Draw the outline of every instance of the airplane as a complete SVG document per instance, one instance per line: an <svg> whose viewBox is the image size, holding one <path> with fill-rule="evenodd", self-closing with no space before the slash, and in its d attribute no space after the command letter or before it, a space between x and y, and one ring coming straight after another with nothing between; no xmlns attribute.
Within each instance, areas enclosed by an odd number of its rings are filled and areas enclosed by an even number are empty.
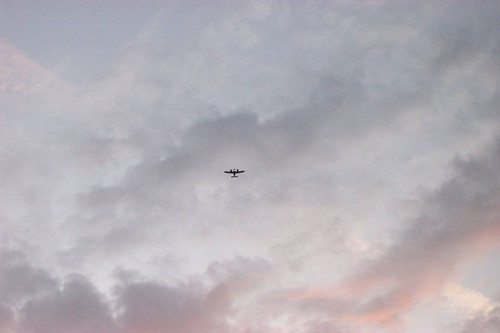
<svg viewBox="0 0 500 333"><path fill-rule="evenodd" d="M230 178L237 178L236 174L243 173L246 171L242 170L236 169L232 169L228 171L224 171L224 173L232 174L233 176Z"/></svg>

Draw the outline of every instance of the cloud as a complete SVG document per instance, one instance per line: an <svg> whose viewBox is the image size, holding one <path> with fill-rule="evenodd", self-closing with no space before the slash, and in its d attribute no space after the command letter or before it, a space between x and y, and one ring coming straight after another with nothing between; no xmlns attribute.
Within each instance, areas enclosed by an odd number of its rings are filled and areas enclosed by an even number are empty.
<svg viewBox="0 0 500 333"><path fill-rule="evenodd" d="M8 94L18 94L25 95L36 94L40 97L47 96L47 94L56 94L71 93L74 89L72 85L62 79L22 53L22 52L5 40L0 38L0 57L1 61L0 70L0 93L4 96Z"/></svg>
<svg viewBox="0 0 500 333"><path fill-rule="evenodd" d="M26 333L31 332L84 332L93 331L102 333L107 332L112 332L112 318L110 314L110 309L103 299L103 297L89 281L82 277L78 276L69 277L62 286L60 281L56 279L46 270L32 266L27 261L22 253L3 250L0 271L0 290L2 295L0 306L0 327L2 331Z"/></svg>
<svg viewBox="0 0 500 333"><path fill-rule="evenodd" d="M30 300L22 309L20 315L19 331L24 333L33 332L33 333L49 331L52 332L96 332L103 333L114 332L113 320L110 309L101 295L90 282L88 282L85 278L76 276L68 279L64 284L61 289L49 294L42 298Z"/></svg>
<svg viewBox="0 0 500 333"><path fill-rule="evenodd" d="M4 332L9 332L11 328L12 328L15 321L13 312L9 307L2 305L0 305L0 329Z"/></svg>
<svg viewBox="0 0 500 333"><path fill-rule="evenodd" d="M157 240L172 244L179 235L197 235L200 228L219 236L224 235L222 225L235 237L236 233L245 234L247 243L262 241L261 232L252 233L241 227L252 224L254 230L266 227L272 241L262 246L269 247L303 232L303 219L283 230L282 223L268 223L272 221L293 220L292 205L308 212L309 203L332 207L330 216L319 215L314 226L320 226L332 218L348 198L351 212L357 219L382 187L387 195L408 196L418 186L438 187L450 169L444 165L456 154L480 151L495 134L494 113L479 113L477 105L490 105L495 97L494 93L478 94L474 82L495 83L484 68L495 68L498 60L492 33L498 26L493 24L491 30L477 19L487 7L475 7L471 16L460 6L441 6L431 15L427 6L415 8L418 14L409 14L408 8L387 6L351 7L326 5L320 13L312 7L310 20L302 19L297 8L291 8L287 15L274 7L259 28L252 21L233 22L239 12L221 13L216 10L214 16L260 35L261 39L249 45L239 40L216 23L200 20L176 48L151 43L164 31L169 13L160 14L152 32L129 44L130 57L123 58L122 72L108 81L124 89L113 96L129 107L124 115L133 115L144 121L123 129L130 143L137 145L138 159L112 184L95 184L77 196L79 210L86 210L111 235L120 230L136 230L135 236L151 247L152 234L163 233ZM317 69L308 61L309 53L289 52L297 55L291 63L284 61L277 76L264 81L287 92L283 100L293 100L280 105L280 111L268 116L259 109L262 103L258 101L240 102L234 98L210 94L212 86L229 95L267 96L276 95L273 90L260 91L259 84L248 72L245 60L249 58L267 71L275 65L275 59L263 52L279 30L286 42L274 45L289 61L287 49L301 51L305 46L293 44L296 37L322 32L326 42L307 46L316 47L314 55L324 60ZM252 183L242 191L222 186L216 177L221 166L231 167L236 160L254 174ZM449 47L466 42L455 34L440 34L441 27L448 30L465 29L473 36L480 32L486 33L467 48L457 47L457 53L448 53ZM187 114L164 103L179 100L199 101L185 112L197 113L182 119ZM216 53L206 39L215 34L221 41ZM107 238L91 233L90 238L97 238L98 248L106 248ZM443 22L439 19L448 9L464 21L452 16ZM384 21L396 9L404 13L403 17ZM118 221L115 230L104 222L111 216ZM237 76L247 78L250 84L237 85ZM131 97L142 99L139 104L127 103ZM176 88L159 93L161 87L171 85ZM471 89L475 92L466 99L462 93ZM302 29L294 29L290 22L299 22ZM478 27L470 28L463 22L474 22ZM392 39L386 34L397 30L398 34ZM372 28L377 28L367 37L362 37ZM442 100L448 100L451 107L444 106ZM260 212L251 211L257 203ZM181 124L180 128L172 128L172 124ZM281 74L292 79L281 80ZM227 204L237 200L238 206ZM223 86L217 85L219 75ZM298 90L305 95L294 96ZM205 28L212 33L207 37Z"/></svg>
<svg viewBox="0 0 500 333"><path fill-rule="evenodd" d="M127 278L115 282L112 295L103 293L86 277L75 275L69 276L61 283L55 279L41 292L36 287L45 279L38 277L48 274L44 271L37 271L39 275L33 274L34 268L28 266L23 270L17 270L15 276L18 281L31 281L30 288L16 293L17 299L22 298L24 302L14 302L10 297L2 298L4 304L0 305L0 327L21 333L56 332L91 332L106 333L147 331L152 332L163 332L167 330L175 332L191 332L199 330L210 332L232 332L239 331L227 320L240 312L247 312L246 308L238 307L238 303L247 298L259 288L261 282L266 279L271 267L264 260L239 257L223 262L213 262L204 274L192 277L189 281L168 284L128 273ZM9 281L10 272L2 270L1 281ZM2 295L9 291L5 283L1 285Z"/></svg>
<svg viewBox="0 0 500 333"><path fill-rule="evenodd" d="M131 281L116 286L115 292L118 296L116 306L118 313L117 321L119 325L125 332L135 332L139 331L160 332L167 330L175 332L191 332L201 330L208 332L232 332L240 330L232 325L230 319L242 312L246 313L249 309L238 306L241 301L248 298L253 292L259 289L261 282L266 279L270 270L268 263L262 260L239 257L223 262L212 262L204 274L190 279L190 281L169 285L160 282L150 281Z"/></svg>
<svg viewBox="0 0 500 333"><path fill-rule="evenodd" d="M500 233L500 221L498 220L500 195L500 140L481 156L470 160L457 159L454 163L456 175L440 188L425 195L422 199L420 214L387 250L383 256L362 268L360 272L330 291L307 291L299 294L299 298L307 299L307 303L315 307L323 302L327 307L320 307L327 311L331 311L333 316L337 315L335 305L338 299L345 299L350 309L361 322L372 322L385 325L396 325L401 320L401 316L417 304L440 292L448 281L455 279L458 268L497 246ZM345 315L344 308L339 315Z"/></svg>
<svg viewBox="0 0 500 333"><path fill-rule="evenodd" d="M497 332L500 328L500 309L497 307L485 315L474 318L464 323L459 333L468 333L477 332L492 333Z"/></svg>
<svg viewBox="0 0 500 333"><path fill-rule="evenodd" d="M191 332L206 326L205 323L197 323L202 314L203 296L188 288L171 288L156 283L144 282L127 285L121 293L118 304L121 309L120 321L126 332L148 331L149 332L160 332L166 330L178 332Z"/></svg>
<svg viewBox="0 0 500 333"><path fill-rule="evenodd" d="M452 307L458 311L462 311L473 317L479 313L488 313L494 309L497 305L497 303L481 294L472 290L466 288L455 283L450 283L444 287L443 294L444 300Z"/></svg>
<svg viewBox="0 0 500 333"><path fill-rule="evenodd" d="M491 147L498 132L498 6L493 2L478 3L448 2L443 4L378 2L357 4L338 2L293 3L279 2L216 4L170 2L140 34L118 50L115 64L101 76L68 92L60 81L55 86L42 80L44 71L25 58L9 67L0 97L7 102L1 121L2 158L0 164L2 240L8 250L2 267L0 326L37 333L37 327L55 331L133 332L137 330L189 332L202 329L207 332L283 332L294 326L297 332L358 332L360 328L394 329L417 303L439 294L446 284L455 279L457 269L498 244L498 143ZM223 168L247 168L237 182L224 178ZM115 271L134 272L117 282ZM387 202L404 202L408 205L390 206ZM15 54L5 43L6 55Z"/></svg>
<svg viewBox="0 0 500 333"><path fill-rule="evenodd" d="M1 304L8 306L16 307L22 305L25 300L31 297L45 294L54 290L57 285L57 281L49 273L42 269L31 266L26 257L21 253L16 251L2 250L0 254L0 289L2 292Z"/></svg>

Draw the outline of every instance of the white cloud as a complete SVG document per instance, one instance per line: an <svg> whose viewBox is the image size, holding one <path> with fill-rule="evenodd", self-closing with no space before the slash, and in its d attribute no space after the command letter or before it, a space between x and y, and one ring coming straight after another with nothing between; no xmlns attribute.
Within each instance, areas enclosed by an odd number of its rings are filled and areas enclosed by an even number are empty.
<svg viewBox="0 0 500 333"><path fill-rule="evenodd" d="M448 283L443 290L443 295L446 301L452 309L456 309L458 311L464 311L469 316L475 316L479 314L485 315L491 312L496 307L500 305L495 301L477 292L464 287L456 283Z"/></svg>

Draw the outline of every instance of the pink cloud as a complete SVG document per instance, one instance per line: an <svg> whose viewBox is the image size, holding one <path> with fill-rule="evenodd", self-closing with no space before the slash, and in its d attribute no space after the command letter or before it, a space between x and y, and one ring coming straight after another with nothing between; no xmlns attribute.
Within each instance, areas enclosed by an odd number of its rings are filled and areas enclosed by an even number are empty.
<svg viewBox="0 0 500 333"><path fill-rule="evenodd" d="M418 303L440 294L446 283L457 278L456 273L458 268L485 254L489 250L500 244L500 178L500 140L493 150L481 158L467 162L459 160L455 162L456 176L439 189L423 198L421 214L387 251L384 256L376 260L342 283L331 288L297 290L288 295L290 301L302 304L328 313L333 317L348 322L357 322L361 325L370 324L395 327L403 324L402 317Z"/></svg>

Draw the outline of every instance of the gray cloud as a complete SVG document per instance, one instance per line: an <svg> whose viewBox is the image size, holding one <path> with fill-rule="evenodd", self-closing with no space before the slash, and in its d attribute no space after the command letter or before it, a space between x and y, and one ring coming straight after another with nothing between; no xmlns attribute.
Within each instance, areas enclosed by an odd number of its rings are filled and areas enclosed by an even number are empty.
<svg viewBox="0 0 500 333"><path fill-rule="evenodd" d="M31 332L35 333L40 332L96 332L103 333L114 332L113 319L109 308L102 296L95 288L92 284L82 277L73 277L64 283L61 289L42 298L38 299L34 299L27 303L23 308L20 315L20 332Z"/></svg>
<svg viewBox="0 0 500 333"><path fill-rule="evenodd" d="M188 288L184 289L172 288L158 284L145 282L128 285L121 294L119 301L120 308L123 308L120 319L127 332L145 331L156 332L161 332L165 330L179 332L190 332L201 329L206 326L206 323L197 323L198 319L203 315L203 299L201 295Z"/></svg>
<svg viewBox="0 0 500 333"><path fill-rule="evenodd" d="M10 328L17 332L27 333L54 332L96 332L103 333L147 331L152 332L162 332L166 330L176 332L191 332L202 329L208 332L232 332L237 329L228 324L227 320L236 310L234 302L257 289L261 280L265 279L271 267L264 260L254 260L240 257L223 262L213 262L204 274L188 281L170 285L165 283L142 278L128 274L128 278L115 282L113 295L107 295L98 290L90 281L82 276L68 276L63 284L53 280L51 286L42 293L35 289L25 290L22 295L26 302L15 307L13 302L0 306L0 328L5 329ZM33 268L17 271L16 278L21 281L33 279ZM2 295L6 290L2 284ZM2 298L3 302L9 300Z"/></svg>
<svg viewBox="0 0 500 333"><path fill-rule="evenodd" d="M140 331L161 332L167 330L175 332L191 332L199 330L210 332L232 332L239 329L231 327L227 320L236 312L235 303L238 299L244 298L246 294L259 287L259 283L266 277L270 267L266 262L239 257L223 262L213 262L201 278L201 280L193 279L188 283L182 283L175 285L167 285L157 282L150 281L130 282L117 287L116 292L118 294L117 307L119 313L118 322L125 332L135 332Z"/></svg>
<svg viewBox="0 0 500 333"><path fill-rule="evenodd" d="M500 140L481 156L468 161L457 159L454 163L456 175L441 187L423 197L419 216L396 239L396 243L388 249L383 256L362 268L360 273L348 279L330 294L319 292L317 299L314 291L303 293L308 305L336 313L341 316L345 314L345 306L352 307L351 311L356 311L362 320L371 321L391 325L398 323L401 315L408 311L420 301L439 292L444 286L446 282L453 279L459 267L497 246L500 233L500 224L498 220L498 210L500 199ZM338 298L342 299L342 294L352 298L338 309Z"/></svg>
<svg viewBox="0 0 500 333"><path fill-rule="evenodd" d="M49 273L42 269L31 266L25 255L16 251L3 250L0 254L0 288L2 295L0 302L8 306L20 306L27 298L39 295L43 295L54 290L57 285L57 281Z"/></svg>
<svg viewBox="0 0 500 333"><path fill-rule="evenodd" d="M9 307L2 305L0 305L0 329L7 332L8 331L13 327L14 321L14 316L13 312Z"/></svg>
<svg viewBox="0 0 500 333"><path fill-rule="evenodd" d="M6 88L0 91L5 111L2 116L0 173L2 233L6 248L26 254L24 259L6 259L2 265L0 327L14 327L16 308L22 305L20 329L34 333L39 326L56 332L74 328L75 332L143 329L188 332L204 327L205 331L278 331L290 323L304 332L357 331L368 322L376 325L396 322L420 300L430 297L466 263L490 249L498 235L498 148L490 148L498 132L499 8L495 1L472 3L458 1L443 3L285 3L269 2L214 4L168 2L149 25L117 51L116 62L101 77L71 89L2 43L3 57L15 66L0 69ZM348 276L353 277L337 289L346 297L323 296L296 303L286 298L289 290L319 290ZM236 182L224 178L223 168L247 168L247 173ZM118 270L137 272L139 277L117 283L112 274ZM396 199L421 205L416 208L387 206ZM274 269L245 258L262 256ZM195 284L185 282L198 273ZM104 296L117 287L114 297Z"/></svg>
<svg viewBox="0 0 500 333"><path fill-rule="evenodd" d="M488 333L492 333L497 332L500 328L500 309L497 307L484 316L481 316L471 319L462 325L463 326L460 331L460 333L483 332Z"/></svg>

